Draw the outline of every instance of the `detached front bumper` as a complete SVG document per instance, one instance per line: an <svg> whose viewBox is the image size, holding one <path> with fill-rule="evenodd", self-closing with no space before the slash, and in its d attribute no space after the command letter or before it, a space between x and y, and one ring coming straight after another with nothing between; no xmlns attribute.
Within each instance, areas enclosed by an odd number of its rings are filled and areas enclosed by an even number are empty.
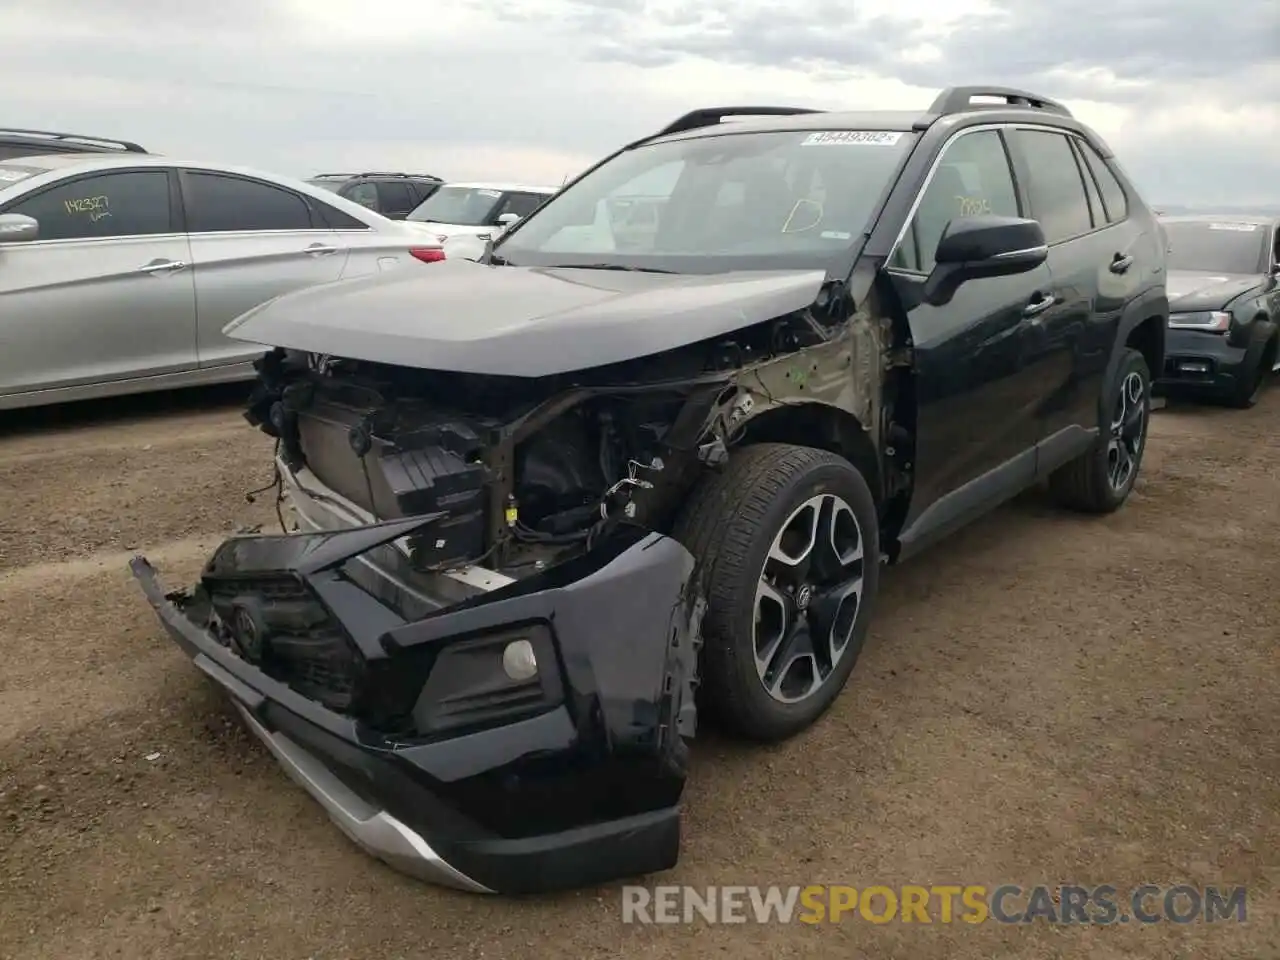
<svg viewBox="0 0 1280 960"><path fill-rule="evenodd" d="M679 805L688 751L680 732L690 733L700 603L689 591L693 559L676 541L652 533L546 571L411 621L348 577L353 559L411 528L401 521L337 531L234 538L219 547L193 592L166 593L154 568L141 556L130 567L168 633L200 670L219 685L290 776L318 801L341 830L367 852L413 877L470 891L518 894L577 887L669 869L679 857ZM263 576L293 578L317 597L359 649L363 675L394 687L427 665L414 716L439 716L452 704L452 728L424 735L390 731L359 716L370 707L357 695L350 710L331 709L232 642L207 588L219 577L251 585ZM488 699L484 711L471 706L477 687L474 658L463 672L472 684L436 697L447 652L532 624L543 631L542 684L552 696L533 705L525 695L522 712L507 721Z"/></svg>

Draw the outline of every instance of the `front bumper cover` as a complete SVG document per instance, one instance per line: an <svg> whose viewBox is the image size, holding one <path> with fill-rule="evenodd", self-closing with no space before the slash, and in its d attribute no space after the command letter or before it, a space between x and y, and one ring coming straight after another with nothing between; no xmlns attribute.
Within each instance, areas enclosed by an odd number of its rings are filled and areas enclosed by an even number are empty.
<svg viewBox="0 0 1280 960"><path fill-rule="evenodd" d="M669 869L678 860L680 800L693 718L692 697L702 603L690 589L693 559L674 539L638 532L629 540L409 623L342 576L343 563L430 520L420 518L330 532L237 537L222 544L204 571L290 574L328 594L325 605L355 635L364 657L393 659L408 649L446 645L460 637L532 620L549 626L563 698L546 711L508 723L429 737L387 736L354 717L327 708L246 660L210 629L200 591L167 593L147 559L135 557L130 568L170 636L202 672L217 683L290 776L318 801L339 828L366 851L404 873L467 891L519 894L578 887ZM334 582L360 594L362 604L335 603ZM371 613L375 603L378 615L353 624L356 609Z"/></svg>
<svg viewBox="0 0 1280 960"><path fill-rule="evenodd" d="M1208 393L1230 393L1255 370L1261 358L1261 347L1233 345L1222 333L1177 328L1166 331L1165 366L1156 380L1156 386L1165 391L1184 390Z"/></svg>

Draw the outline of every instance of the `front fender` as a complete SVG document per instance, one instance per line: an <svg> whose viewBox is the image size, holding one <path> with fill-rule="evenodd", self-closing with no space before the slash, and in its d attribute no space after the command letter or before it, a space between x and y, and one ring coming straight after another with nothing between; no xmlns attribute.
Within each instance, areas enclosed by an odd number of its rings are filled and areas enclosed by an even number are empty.
<svg viewBox="0 0 1280 960"><path fill-rule="evenodd" d="M1231 345L1246 348L1248 363L1259 362L1267 344L1276 334L1279 328L1273 318L1269 316L1263 302L1256 300L1252 300L1232 308L1233 324L1229 340Z"/></svg>
<svg viewBox="0 0 1280 960"><path fill-rule="evenodd" d="M1157 321L1151 325L1154 331L1143 343L1152 378L1159 377L1164 365L1166 336L1169 312L1169 303L1166 288L1161 286L1149 288L1128 304L1121 317L1106 369L1105 383L1109 384L1113 382L1117 369L1135 331L1143 324L1153 319Z"/></svg>

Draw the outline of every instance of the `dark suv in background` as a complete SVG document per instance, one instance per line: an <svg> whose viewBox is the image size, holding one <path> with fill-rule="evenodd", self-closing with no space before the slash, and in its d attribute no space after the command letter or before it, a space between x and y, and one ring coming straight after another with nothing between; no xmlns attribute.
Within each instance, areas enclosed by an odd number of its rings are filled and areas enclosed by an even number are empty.
<svg viewBox="0 0 1280 960"><path fill-rule="evenodd" d="M1157 386L1165 393L1183 392L1224 400L1235 407L1253 407L1280 360L1280 215L1206 214L1162 217L1161 223L1168 242L1170 317L1166 365Z"/></svg>
<svg viewBox="0 0 1280 960"><path fill-rule="evenodd" d="M122 152L144 154L150 152L137 143L80 134L12 128L0 128L0 160L29 156L41 156L60 153L85 153Z"/></svg>
<svg viewBox="0 0 1280 960"><path fill-rule="evenodd" d="M347 173L321 174L306 179L309 184L331 191L391 219L402 220L416 207L435 192L444 182L441 178L431 175L388 172L367 172L355 174Z"/></svg>

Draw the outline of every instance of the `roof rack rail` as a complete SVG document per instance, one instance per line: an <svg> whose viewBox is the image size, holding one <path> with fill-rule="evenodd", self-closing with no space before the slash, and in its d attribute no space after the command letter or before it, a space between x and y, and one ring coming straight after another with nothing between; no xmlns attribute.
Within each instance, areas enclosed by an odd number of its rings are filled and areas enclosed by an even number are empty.
<svg viewBox="0 0 1280 960"><path fill-rule="evenodd" d="M412 178L413 177L439 180L440 178L427 174L411 173L395 171L367 171L355 175L358 176L376 176Z"/></svg>
<svg viewBox="0 0 1280 960"><path fill-rule="evenodd" d="M661 137L720 123L726 118L740 116L787 116L818 113L825 111L808 108L769 106L739 106L731 107L702 108L690 112L680 117L651 137Z"/></svg>
<svg viewBox="0 0 1280 960"><path fill-rule="evenodd" d="M348 178L377 176L384 177L395 177L429 179L443 182L441 178L435 175L387 171L366 171L357 173L323 173L314 175L311 179Z"/></svg>
<svg viewBox="0 0 1280 960"><path fill-rule="evenodd" d="M943 89L927 112L937 115L947 115L978 109L988 109L1004 107L1028 107L1068 117L1072 116L1069 110L1059 102L1033 93L1015 88L996 86L962 86ZM1002 98L1004 104L971 103L974 97Z"/></svg>
<svg viewBox="0 0 1280 960"><path fill-rule="evenodd" d="M137 143L109 138L80 134L62 132L14 128L0 128L0 136L7 135L14 135L60 141L72 141L105 146L119 149L126 152L147 154L149 151Z"/></svg>

